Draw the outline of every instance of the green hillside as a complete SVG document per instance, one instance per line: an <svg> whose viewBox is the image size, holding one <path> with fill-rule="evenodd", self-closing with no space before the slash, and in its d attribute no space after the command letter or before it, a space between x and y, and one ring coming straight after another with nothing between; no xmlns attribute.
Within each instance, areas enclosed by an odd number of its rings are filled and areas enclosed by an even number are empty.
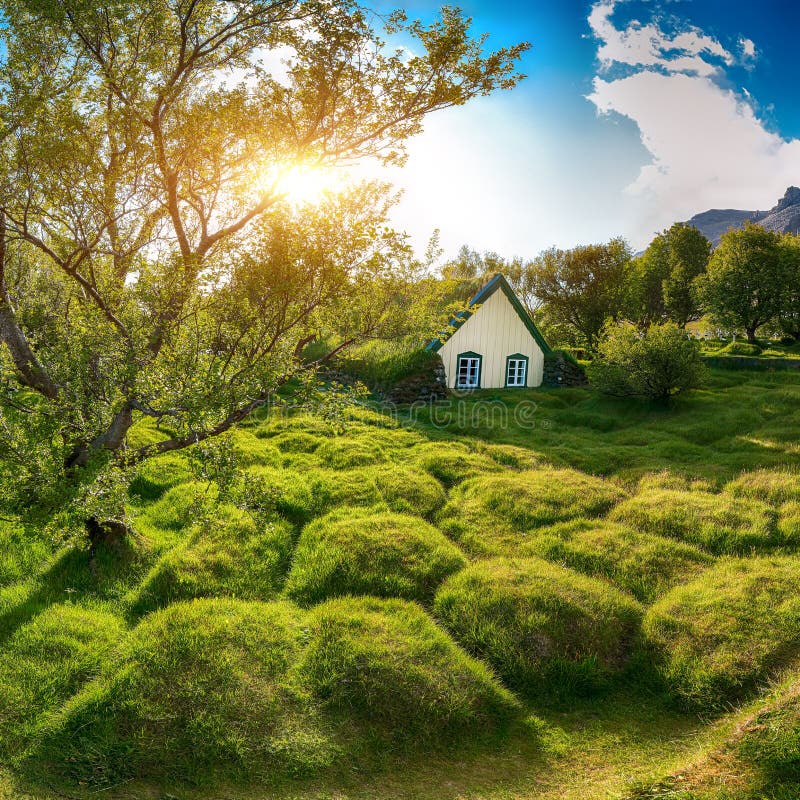
<svg viewBox="0 0 800 800"><path fill-rule="evenodd" d="M800 669L800 373L717 371L705 388L664 407L606 399L584 389L485 392L445 405L391 414L376 407L352 408L342 432L310 413L264 415L232 433L235 470L203 477L188 451L145 462L129 488L128 513L135 536L95 553L24 533L12 517L0 526L0 798L296 798L326 800L599 798L709 800L795 797L800 765L797 689ZM143 442L158 435L152 427L135 432Z"/></svg>

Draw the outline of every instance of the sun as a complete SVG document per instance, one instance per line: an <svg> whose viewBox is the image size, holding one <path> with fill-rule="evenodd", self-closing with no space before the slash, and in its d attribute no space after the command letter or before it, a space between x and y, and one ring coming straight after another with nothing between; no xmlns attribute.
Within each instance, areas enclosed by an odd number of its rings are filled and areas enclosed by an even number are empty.
<svg viewBox="0 0 800 800"><path fill-rule="evenodd" d="M260 175L258 180L259 188L279 197L293 206L316 205L328 198L343 191L347 182L345 177L340 171L314 165L290 164L270 169Z"/></svg>

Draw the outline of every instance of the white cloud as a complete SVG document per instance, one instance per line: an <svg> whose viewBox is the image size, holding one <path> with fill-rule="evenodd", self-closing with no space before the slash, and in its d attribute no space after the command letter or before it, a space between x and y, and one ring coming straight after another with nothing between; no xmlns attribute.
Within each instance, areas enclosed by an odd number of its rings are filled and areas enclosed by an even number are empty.
<svg viewBox="0 0 800 800"><path fill-rule="evenodd" d="M696 29L671 37L653 24L642 26L637 22L620 31L611 22L615 4L606 0L595 5L588 20L600 42L597 53L603 65L615 62L638 66L637 70L612 80L597 74L590 99L601 114L618 113L634 121L652 158L626 190L641 201L639 218L632 221L628 234L637 246L644 245L657 230L709 208L767 209L774 204L788 185L800 179L800 140L787 141L767 130L756 115L751 97L744 91L740 96L715 82L717 68L708 57L720 57L729 64L730 54L717 42ZM749 45L740 44L743 53L755 52L755 45L748 39ZM641 34L646 30L650 49L646 51ZM699 59L707 68L697 65Z"/></svg>
<svg viewBox="0 0 800 800"><path fill-rule="evenodd" d="M756 47L754 42L750 39L741 37L739 43L742 54L745 59L754 59L756 56Z"/></svg>
<svg viewBox="0 0 800 800"><path fill-rule="evenodd" d="M665 33L654 23L644 25L638 21L633 21L623 30L617 29L611 20L617 4L616 0L604 0L594 5L588 19L589 24L596 38L600 40L597 56L605 70L614 64L661 68L669 72L682 72L709 75L717 71L719 66L708 60L709 55L731 65L735 59L717 40L704 34L698 28L688 28L671 37Z"/></svg>

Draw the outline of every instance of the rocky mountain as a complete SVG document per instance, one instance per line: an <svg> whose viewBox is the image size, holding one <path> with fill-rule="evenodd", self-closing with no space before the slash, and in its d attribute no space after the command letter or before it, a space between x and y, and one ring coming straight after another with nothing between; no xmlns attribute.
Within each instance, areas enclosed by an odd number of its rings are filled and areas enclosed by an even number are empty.
<svg viewBox="0 0 800 800"><path fill-rule="evenodd" d="M791 185L776 206L767 211L753 211L730 209L712 209L693 216L688 223L696 227L716 246L724 233L731 228L742 228L747 220L757 223L770 230L800 234L800 188Z"/></svg>

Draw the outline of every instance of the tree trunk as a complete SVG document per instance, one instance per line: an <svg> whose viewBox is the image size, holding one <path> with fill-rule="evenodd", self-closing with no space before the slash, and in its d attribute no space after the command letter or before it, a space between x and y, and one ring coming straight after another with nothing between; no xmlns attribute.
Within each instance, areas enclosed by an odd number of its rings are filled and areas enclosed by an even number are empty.
<svg viewBox="0 0 800 800"><path fill-rule="evenodd" d="M104 547L121 553L127 536L130 532L129 528L122 522L118 520L105 520L101 521L93 516L86 519L85 526L90 545L89 550L89 566L93 575L96 570L96 556L99 548Z"/></svg>
<svg viewBox="0 0 800 800"><path fill-rule="evenodd" d="M747 338L748 343L752 344L756 344L756 338L755 334L757 329L756 326L745 328L746 332Z"/></svg>

